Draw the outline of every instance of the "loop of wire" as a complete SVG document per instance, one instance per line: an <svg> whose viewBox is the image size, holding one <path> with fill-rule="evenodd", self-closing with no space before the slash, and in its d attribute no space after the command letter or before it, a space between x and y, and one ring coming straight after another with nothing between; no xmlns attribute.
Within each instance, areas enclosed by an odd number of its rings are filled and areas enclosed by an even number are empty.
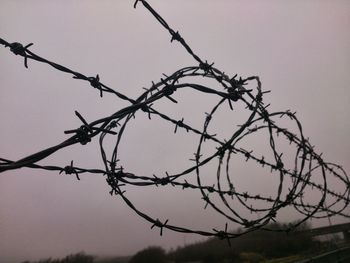
<svg viewBox="0 0 350 263"><path fill-rule="evenodd" d="M98 74L94 77L88 77L83 74L48 60L37 55L28 49L32 44L24 46L18 42L10 43L0 37L0 44L8 48L16 55L23 56L25 68L29 59L46 64L59 71L70 74L76 79L86 81L94 88L98 89L102 98L103 92L114 95L123 100L128 101L130 105L112 114L89 123L76 110L75 115L84 123L80 128L65 131L70 137L61 143L16 161L0 158L0 172L22 168L41 169L74 175L80 180L79 174L87 173L98 174L106 177L106 181L111 188L110 194L120 196L125 203L140 216L151 223L151 228L159 228L161 236L164 229L185 233L194 233L206 236L213 236L228 240L258 229L277 231L268 228L268 223L275 221L280 210L286 207L291 207L301 215L301 219L283 229L277 230L289 232L310 218L323 218L338 215L349 218L350 216L345 210L349 203L350 181L344 169L339 165L327 162L318 154L303 133L302 126L295 113L289 110L278 112L270 112L262 99L268 91L263 91L260 78L256 76L245 78L230 77L210 63L197 56L177 31L173 30L159 14L145 0L137 0L134 4L135 9L140 2L171 35L171 42L178 41L196 61L198 65L182 68L154 83L134 100L102 83ZM172 125L175 135L180 129L198 136L198 145L190 166L180 172L171 174L167 172L161 177L154 175L147 176L130 173L120 165L119 146L126 128L139 110L147 114L148 118L157 117ZM201 230L169 224L169 219L163 220L152 217L135 206L126 193L127 185L163 187L168 186L186 191L191 190L199 191L205 208L210 207L225 218L229 222L237 224L245 229L239 233L229 232L227 222L223 230ZM156 110L154 103L164 98L173 103L177 103L174 94L185 88L217 97L220 101L206 114L202 129L193 127L183 119L175 119ZM236 187L230 169L230 163L235 156L241 156L248 162L254 163L263 169L279 174L279 183L275 197L251 193L246 191L240 192ZM99 136L99 143L104 169L90 169L73 166L73 161L67 166L48 166L36 164L55 152L78 143L85 145L97 136ZM229 138L221 139L215 134L210 134L209 128L218 110L226 105L233 111L235 103L243 103L249 112L249 118L233 132ZM253 150L242 148L239 143L248 137L256 135L263 130L269 133L269 145L273 158L269 159L265 156L258 156ZM288 168L283 159L288 158L276 148L276 136L281 136L296 149L293 168ZM216 185L204 185L200 171L211 161L218 161ZM218 89L188 81L197 76L216 81L221 89ZM278 119L284 118L296 124L297 132L292 132L278 125ZM332 176L344 187L343 193L332 190L327 182ZM105 138L115 135L116 141L113 151L108 155L105 145ZM319 194L319 199L311 205L306 201L305 193L311 189ZM230 203L233 199L255 216L249 217L243 215ZM204 154L204 146L207 142L216 144L216 151L209 156ZM189 183L185 178L193 173L197 183ZM267 205L255 207L250 203L256 200ZM217 205L217 196L221 201L224 207ZM291 184L285 185L286 177L290 178ZM319 184L312 180L315 176L319 177ZM252 83L256 85L254 89L247 89ZM288 186L288 194L284 194Z"/></svg>

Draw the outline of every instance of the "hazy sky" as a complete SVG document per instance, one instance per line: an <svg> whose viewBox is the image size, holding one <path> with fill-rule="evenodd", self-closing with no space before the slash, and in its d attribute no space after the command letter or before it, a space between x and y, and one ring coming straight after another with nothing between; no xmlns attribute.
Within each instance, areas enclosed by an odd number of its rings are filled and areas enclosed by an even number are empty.
<svg viewBox="0 0 350 263"><path fill-rule="evenodd" d="M191 0L165 1L153 1L149 3L161 14L174 29L178 30L198 55L230 75L260 76L265 90L273 90L264 99L271 104L270 110L295 110L304 128L304 133L327 161L339 163L350 172L350 123L349 119L350 105L350 2L346 0L291 1L222 1ZM163 73L171 73L184 66L196 65L194 61L178 43L170 43L170 36L143 7L133 8L134 1L88 1L0 0L0 37L10 42L35 43L30 49L39 55L67 66L89 76L100 75L102 82L135 99L142 91L142 87L149 87L152 81L159 81ZM94 175L85 175L80 182L73 177L50 172L23 169L0 174L0 262L6 262L62 256L81 251L92 254L129 255L149 245L159 245L169 248L202 239L198 236L178 234L165 230L163 236L132 211L117 197L110 197L105 179ZM67 137L62 131L76 128L81 124L74 114L75 109L90 121L110 114L124 107L126 103L112 96L99 97L99 93L84 82L76 80L45 65L29 61L29 69L24 68L22 58L14 56L9 50L0 47L0 121L0 156L15 160L60 142ZM178 140L172 139L173 127L141 117L128 128L122 150L122 162L131 172L159 173L176 168L192 157L196 144L183 133ZM168 218L176 224L209 229L223 227L224 221L210 211L202 212L204 204L197 192L192 193L130 188L130 196L137 205L157 218ZM65 166L73 159L77 166L101 167L98 144L94 142L86 146L78 145L54 155L41 163ZM206 98L202 100L192 92L182 96L187 106L175 110L166 104L159 107L202 124L207 103L212 106L217 101ZM250 186L252 192L274 191L266 177L252 178L246 176L238 179L242 187ZM280 214L281 221L298 219L297 213ZM216 128L223 133L229 128L223 118ZM323 225L325 221L313 221L313 225ZM334 218L333 222L346 222L341 218ZM198 118L196 110L203 112ZM239 111L235 116L241 118Z"/></svg>

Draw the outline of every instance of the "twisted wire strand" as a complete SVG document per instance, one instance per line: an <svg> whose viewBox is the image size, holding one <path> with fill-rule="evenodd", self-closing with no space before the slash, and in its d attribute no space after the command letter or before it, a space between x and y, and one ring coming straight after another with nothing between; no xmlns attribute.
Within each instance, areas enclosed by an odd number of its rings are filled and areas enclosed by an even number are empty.
<svg viewBox="0 0 350 263"><path fill-rule="evenodd" d="M79 181L82 174L90 173L104 176L111 189L110 194L119 196L135 213L151 223L151 228L159 228L161 236L164 229L185 233L193 233L205 236L213 236L228 240L258 229L290 232L310 218L323 218L337 215L350 218L349 214L345 212L350 200L350 181L344 169L339 165L324 161L321 154L316 153L309 140L304 136L302 126L295 113L289 111L269 112L268 107L263 100L264 94L271 91L262 91L262 84L258 76L243 78L231 77L198 56L181 36L179 32L172 29L162 17L145 0L136 0L134 7L140 2L171 35L171 42L178 41L199 65L181 68L170 75L166 75L147 89L137 99L132 99L102 83L98 74L94 77L89 77L77 71L42 57L29 50L33 43L23 45L17 42L10 43L0 37L0 44L15 54L24 58L24 66L28 69L28 61L36 61L50 66L56 70L72 75L74 79L86 81L94 88L98 90L101 97L105 94L114 95L121 100L128 101L130 105L102 118L88 123L78 111L74 112L83 124L78 128L65 131L70 137L60 143L16 161L0 158L0 173L24 167L75 175ZM159 177L155 175L149 176L139 175L129 172L121 164L119 147L128 124L133 121L137 112L144 112L150 120L157 118L169 123L174 129L174 135L181 129L198 137L198 144L191 165L182 171L173 174L166 172L166 176ZM126 193L127 186L147 187L161 187L168 186L186 191L195 189L201 194L205 207L210 207L229 222L244 226L244 231L238 233L228 231L228 222L222 230L212 229L198 229L179 226L171 224L169 219L162 220L153 217L135 206ZM183 89L188 89L220 99L206 116L201 129L191 126L184 118L176 119L157 110L154 103L166 98L170 103L179 103L173 95ZM236 186L231 169L231 161L240 156L249 162L278 175L279 182L275 197L236 190ZM104 169L75 167L73 160L67 166L39 165L38 162L62 149L79 143L84 145L92 141L97 136L99 136L99 146ZM218 135L208 132L218 111L226 107L230 111L234 111L233 105L241 102L249 113L249 117L227 139L221 139ZM267 131L271 158L257 156L252 149L242 148L241 143L250 136L256 136L263 131ZM269 229L268 223L275 221L278 213L286 207L292 207L302 218L284 229ZM208 164L217 161L216 184L211 186L206 184L201 172ZM285 139L296 151L294 156L283 156L276 145L277 137ZM215 81L221 88L214 88L191 81L197 77ZM286 119L297 126L297 133L278 125L278 119ZM311 189L321 197L311 205L304 195ZM328 182L330 178L337 180L344 189L341 193L331 188ZM114 150L109 154L105 147L105 138L115 138ZM218 146L211 155L205 155L204 146L208 143L214 143ZM237 203L255 216L247 217L237 207ZM294 159L294 167L289 169L283 159ZM267 204L264 208L252 206L251 201ZM186 176L195 178L195 182L188 183ZM246 88L255 84L255 88L251 89ZM287 179L292 182L287 185ZM321 183L315 182L322 179Z"/></svg>

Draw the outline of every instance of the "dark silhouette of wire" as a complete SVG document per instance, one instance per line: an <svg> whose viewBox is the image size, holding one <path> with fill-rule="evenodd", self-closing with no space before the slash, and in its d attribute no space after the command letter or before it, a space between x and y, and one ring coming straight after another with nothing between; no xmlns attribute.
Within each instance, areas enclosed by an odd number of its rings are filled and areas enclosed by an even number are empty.
<svg viewBox="0 0 350 263"><path fill-rule="evenodd" d="M179 32L172 29L162 17L145 0L137 0L134 5L141 3L171 35L171 42L178 41L196 61L197 66L184 67L154 83L137 98L132 99L102 83L98 74L94 77L90 77L44 58L29 50L33 44L23 45L17 42L10 43L0 37L0 44L10 49L11 52L24 58L24 66L28 68L28 61L36 61L50 66L56 70L72 75L74 79L86 81L99 92L101 97L105 94L114 95L118 98L127 101L130 105L102 118L89 122L77 111L75 113L82 123L80 127L64 132L71 137L60 143L16 161L0 158L0 173L24 167L35 169L40 169L74 175L80 180L80 176L85 173L99 174L105 177L111 189L111 195L119 195L130 208L143 218L151 223L151 228L158 227L162 236L164 228L183 233L194 233L206 236L216 236L222 239L230 239L258 229L277 231L268 228L268 223L275 220L280 209L291 206L303 217L286 229L279 230L289 232L310 218L321 218L337 215L350 217L344 210L349 204L349 179L342 166L324 161L321 155L315 152L314 148L304 136L302 126L295 113L289 110L276 112L269 111L263 100L264 94L270 91L263 91L260 79L256 76L245 78L231 77L198 56L181 36ZM119 164L119 146L128 125L138 111L144 112L151 119L156 116L174 126L174 133L181 129L198 136L199 142L191 165L181 172L160 177L154 176L141 176L129 172ZM169 219L161 220L150 216L137 207L126 195L127 185L160 187L169 186L183 190L198 190L201 194L205 207L209 206L226 219L244 227L244 231L237 233L228 232L227 225L221 230L202 230L172 225ZM219 101L206 116L202 129L193 127L183 119L174 119L153 107L154 102L165 99L172 103L178 103L173 95L181 89L189 89L217 97ZM279 174L279 183L275 197L238 191L235 186L230 169L230 162L237 156L241 156L250 162ZM92 140L99 135L99 144L104 170L78 167L72 162L65 166L44 166L37 163L62 149L79 143L85 145ZM243 103L249 113L247 120L234 131L229 138L221 139L216 135L209 133L209 128L219 109L226 107L233 111L237 102ZM253 150L241 148L238 144L249 136L253 136L262 131L267 131L269 135L269 145L273 158L255 155ZM276 147L277 135L289 142L296 150L293 169L287 168L280 151ZM217 183L211 186L203 184L200 169L214 160L218 161L217 174ZM221 88L214 88L191 81L193 77L199 76L216 81ZM251 213L258 216L253 220L244 216L231 204L234 199ZM315 204L306 203L305 193L310 187L321 196ZM332 190L327 182L332 176L344 185L344 192L340 193ZM278 119L287 119L297 127L297 133L292 132L278 125ZM106 138L113 136L117 140L111 155L107 153L104 143ZM203 157L203 148L206 143L216 143L216 151L209 156ZM250 201L263 202L269 206L263 208L249 205ZM184 177L192 173L196 178L196 183L188 183ZM321 175L322 183L316 183L311 179ZM219 197L226 210L219 206L214 196ZM291 184L286 186L286 178L290 178ZM333 198L331 202L325 201L327 197ZM246 88L255 84L254 90ZM283 193L288 186L288 195Z"/></svg>

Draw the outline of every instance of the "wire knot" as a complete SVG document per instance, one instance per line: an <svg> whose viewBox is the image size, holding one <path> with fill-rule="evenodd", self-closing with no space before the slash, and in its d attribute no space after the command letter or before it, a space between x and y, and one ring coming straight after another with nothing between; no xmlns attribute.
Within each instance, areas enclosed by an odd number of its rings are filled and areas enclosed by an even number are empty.
<svg viewBox="0 0 350 263"><path fill-rule="evenodd" d="M178 31L177 31L173 33L172 34L171 42L173 42L175 40L180 42L182 38Z"/></svg>
<svg viewBox="0 0 350 263"><path fill-rule="evenodd" d="M91 139L89 135L90 130L89 129L86 125L82 125L81 127L76 130L76 134L79 141L82 145L85 145L91 141Z"/></svg>
<svg viewBox="0 0 350 263"><path fill-rule="evenodd" d="M80 180L78 173L74 167L73 166L73 159L70 164L71 165L66 166L62 169L61 170L59 173L60 174L64 172L64 173L68 175L73 174L75 174L77 179Z"/></svg>
<svg viewBox="0 0 350 263"><path fill-rule="evenodd" d="M20 43L16 42L9 44L10 48L10 51L14 53L15 55L19 55L24 57L24 64L26 68L28 68L27 61L27 48L28 48L33 45L33 43L27 44L29 45L24 46Z"/></svg>
<svg viewBox="0 0 350 263"><path fill-rule="evenodd" d="M163 227L166 226L166 225L168 221L168 219L163 223L158 219L157 219L153 222L153 226L152 224L151 229L155 228L153 227L159 227L160 229L160 234L162 237L163 231Z"/></svg>
<svg viewBox="0 0 350 263"><path fill-rule="evenodd" d="M215 63L209 64L207 61L205 62L200 63L199 68L203 70L204 71L204 75L207 75L208 74L211 69L212 71L212 67L214 64Z"/></svg>
<svg viewBox="0 0 350 263"><path fill-rule="evenodd" d="M100 82L99 74L97 74L96 77L89 77L89 81L91 86L99 90L100 92L100 97L103 97L103 93L102 84Z"/></svg>
<svg viewBox="0 0 350 263"><path fill-rule="evenodd" d="M215 232L217 233L215 234L220 240L227 239L229 246L231 246L229 235L229 233L227 231L227 222L225 225L225 230L221 230L219 231L215 229L212 230Z"/></svg>

